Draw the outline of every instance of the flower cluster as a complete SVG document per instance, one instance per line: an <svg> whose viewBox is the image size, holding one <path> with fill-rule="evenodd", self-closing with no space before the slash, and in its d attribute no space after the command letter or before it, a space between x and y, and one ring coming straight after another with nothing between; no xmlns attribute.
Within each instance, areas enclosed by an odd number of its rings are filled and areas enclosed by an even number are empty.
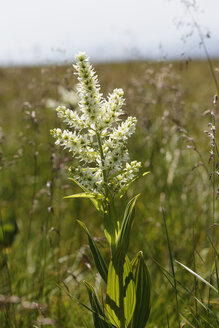
<svg viewBox="0 0 219 328"><path fill-rule="evenodd" d="M72 110L62 106L57 107L57 114L72 130L62 130L58 128L50 131L52 135L56 138L56 144L62 146L70 151L79 160L80 164L77 168L69 168L74 179L85 189L89 191L106 195L106 187L114 195L121 192L129 183L135 179L142 164L134 160L129 164L129 156L127 148L127 140L135 131L135 127L137 121L135 117L129 117L122 123L120 116L124 114L122 107L124 104L123 89L116 89L109 95L107 99L104 99L100 91L100 86L96 75L88 59L84 53L81 53L76 56L78 62L74 66L78 80L77 90L79 98L79 110Z"/></svg>

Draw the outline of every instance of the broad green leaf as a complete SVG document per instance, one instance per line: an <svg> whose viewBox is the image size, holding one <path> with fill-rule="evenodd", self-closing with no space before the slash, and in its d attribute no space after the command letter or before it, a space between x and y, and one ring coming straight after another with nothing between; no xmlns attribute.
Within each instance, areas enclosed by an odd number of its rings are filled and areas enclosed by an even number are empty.
<svg viewBox="0 0 219 328"><path fill-rule="evenodd" d="M136 298L136 293L135 284L133 278L131 265L129 260L126 255L125 260L122 253L121 256L117 253L116 257L111 260L108 271L107 292L106 302L106 306L107 314L112 324L119 328L127 328L132 318L135 306Z"/></svg>
<svg viewBox="0 0 219 328"><path fill-rule="evenodd" d="M124 257L125 256L127 252L129 244L130 236L131 229L134 218L135 212L135 205L136 201L140 194L138 194L129 201L127 205L125 210L124 217L121 227L119 235L117 239L115 248L115 252L122 250L123 250Z"/></svg>
<svg viewBox="0 0 219 328"><path fill-rule="evenodd" d="M105 282L106 283L107 283L107 279L108 271L107 266L97 246L89 232L85 224L79 220L77 220L77 221L86 233L87 233L89 245L96 265L98 271Z"/></svg>
<svg viewBox="0 0 219 328"><path fill-rule="evenodd" d="M86 281L83 281L83 282L87 289L88 290L89 298L93 314L93 319L95 328L108 328L113 326L111 324L106 317L102 308L97 297L94 289L92 285Z"/></svg>
<svg viewBox="0 0 219 328"><path fill-rule="evenodd" d="M136 288L136 304L134 313L130 326L130 328L144 328L146 324L149 317L150 311L150 278L148 270L143 258L143 253L140 251L131 262L133 275L134 280Z"/></svg>

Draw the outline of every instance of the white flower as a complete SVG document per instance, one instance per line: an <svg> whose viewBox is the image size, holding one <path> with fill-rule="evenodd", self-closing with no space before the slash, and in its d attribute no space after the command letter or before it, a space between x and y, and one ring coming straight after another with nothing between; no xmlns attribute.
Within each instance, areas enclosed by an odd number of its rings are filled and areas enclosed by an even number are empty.
<svg viewBox="0 0 219 328"><path fill-rule="evenodd" d="M109 148L113 147L113 148L117 146L119 143L122 144L126 143L128 138L135 132L135 128L137 121L135 117L128 117L126 121L121 123L120 125L113 129L105 143L105 145L109 147Z"/></svg>
<svg viewBox="0 0 219 328"><path fill-rule="evenodd" d="M99 193L103 194L104 193L104 189L103 187L104 183L103 174L102 170L97 168L88 168L90 167L83 168L79 166L80 167L74 168L70 167L70 171L73 175L76 181L77 181L86 188L86 189L96 193Z"/></svg>
<svg viewBox="0 0 219 328"><path fill-rule="evenodd" d="M122 173L112 178L111 183L116 191L118 191L122 192L123 189L131 182L135 179L138 174L139 170L141 167L141 163L136 161L132 161L129 165L129 163L126 163L126 165Z"/></svg>
<svg viewBox="0 0 219 328"><path fill-rule="evenodd" d="M81 129L85 128L85 124L84 122L78 114L77 111L75 111L68 109L64 106L58 106L56 110L59 118L63 119L63 121L67 123L70 127L73 127L77 129Z"/></svg>
<svg viewBox="0 0 219 328"><path fill-rule="evenodd" d="M129 164L129 156L127 148L127 143L128 139L135 131L137 121L135 117L129 117L122 123L120 117L124 113L122 108L125 102L122 89L116 89L109 95L107 99L103 99L97 77L93 69L84 53L81 53L76 56L78 62L74 66L79 82L77 87L79 99L79 111L69 109L64 106L57 107L57 114L73 131L57 129L51 130L51 134L56 138L56 144L68 149L78 159L80 164L75 168L70 169L71 173L76 181L89 191L96 192L106 195L106 189L111 191L114 195L122 191L131 181L135 179L142 164L134 160Z"/></svg>
<svg viewBox="0 0 219 328"><path fill-rule="evenodd" d="M115 89L112 94L109 95L107 100L104 101L101 107L100 120L99 124L99 128L105 128L109 126L119 120L119 116L123 114L122 106L123 106L125 101L123 97L124 93L122 89Z"/></svg>
<svg viewBox="0 0 219 328"><path fill-rule="evenodd" d="M78 77L79 83L77 88L80 99L79 106L81 110L84 115L83 116L84 120L87 120L87 124L90 125L96 121L99 115L102 99L102 95L100 92L100 86L96 75L92 67L89 62L84 53L79 53L76 57L78 61L77 61L76 65L73 65L76 70L76 74Z"/></svg>
<svg viewBox="0 0 219 328"><path fill-rule="evenodd" d="M54 129L50 131L51 135L53 135L57 139L55 143L57 145L63 146L65 150L66 149L73 153L74 156L80 160L85 162L88 163L98 162L100 160L98 152L94 149L90 143L90 142L86 135L81 135L71 131L67 130L62 131L61 129Z"/></svg>

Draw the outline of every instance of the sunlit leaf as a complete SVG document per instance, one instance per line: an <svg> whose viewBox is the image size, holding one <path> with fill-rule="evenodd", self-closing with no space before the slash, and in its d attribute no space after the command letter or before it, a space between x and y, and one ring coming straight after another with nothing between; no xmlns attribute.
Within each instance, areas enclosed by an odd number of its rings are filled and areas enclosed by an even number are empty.
<svg viewBox="0 0 219 328"><path fill-rule="evenodd" d="M121 249L123 250L124 256L127 252L129 244L130 236L131 229L134 218L135 212L135 203L139 196L139 194L138 194L129 201L127 205L125 210L124 217L121 227L119 235L116 242L115 252L116 252Z"/></svg>
<svg viewBox="0 0 219 328"><path fill-rule="evenodd" d="M136 299L136 293L135 284L133 278L131 265L127 255L124 260L122 253L121 259L117 252L116 258L112 259L109 266L108 272L107 293L106 302L106 306L107 314L112 324L119 328L122 327L128 327L133 315Z"/></svg>
<svg viewBox="0 0 219 328"><path fill-rule="evenodd" d="M136 304L134 313L130 327L131 328L144 328L146 324L149 317L150 311L150 278L148 270L143 258L143 253L140 251L131 262L134 281L135 281L136 291Z"/></svg>
<svg viewBox="0 0 219 328"><path fill-rule="evenodd" d="M94 198L99 199L103 198L103 196L99 194L91 193L78 193L76 194L71 195L63 197L66 198Z"/></svg>
<svg viewBox="0 0 219 328"><path fill-rule="evenodd" d="M95 196L93 197L87 197L85 198L89 198L95 207L98 211L103 212L102 204L101 201L104 197L103 195L96 193L94 193ZM68 179L72 181L76 184L86 193L84 194L91 194L93 195L93 193L89 193L87 189L83 186L76 180L72 178L70 178ZM71 195L63 198L78 198L76 197L71 197L75 195ZM79 198L81 198L80 196Z"/></svg>

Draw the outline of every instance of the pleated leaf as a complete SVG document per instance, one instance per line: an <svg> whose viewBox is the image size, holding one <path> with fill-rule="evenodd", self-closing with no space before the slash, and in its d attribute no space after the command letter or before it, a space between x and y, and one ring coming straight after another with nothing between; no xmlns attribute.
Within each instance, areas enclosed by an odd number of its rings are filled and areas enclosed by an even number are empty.
<svg viewBox="0 0 219 328"><path fill-rule="evenodd" d="M149 317L150 311L150 278L148 270L143 258L143 253L140 251L131 262L132 270L136 288L136 302L134 314L130 325L130 328L144 328L146 324Z"/></svg>
<svg viewBox="0 0 219 328"><path fill-rule="evenodd" d="M107 289L106 306L106 312L112 324L118 328L123 327L128 327L133 315L136 299L136 291L132 273L131 264L127 256L126 256L124 260L123 253L121 257L117 254L117 258L112 259L109 266L108 273Z"/></svg>
<svg viewBox="0 0 219 328"><path fill-rule="evenodd" d="M83 282L86 287L88 291L91 308L92 308L94 325L95 328L108 328L112 327L112 326L106 317L102 308L97 297L94 289L92 285L86 281L83 281Z"/></svg>
<svg viewBox="0 0 219 328"><path fill-rule="evenodd" d="M118 238L117 238L115 250L116 252L118 251L120 252L122 248L124 254L124 256L127 252L129 244L130 236L131 229L134 218L135 212L135 205L137 198L141 195L139 194L138 194L129 201L126 207L123 220Z"/></svg>
<svg viewBox="0 0 219 328"><path fill-rule="evenodd" d="M97 246L89 232L85 224L79 220L77 220L77 221L86 233L88 237L88 240L90 248L91 251L95 262L96 267L101 276L105 282L106 284L107 282L108 271L107 266Z"/></svg>

